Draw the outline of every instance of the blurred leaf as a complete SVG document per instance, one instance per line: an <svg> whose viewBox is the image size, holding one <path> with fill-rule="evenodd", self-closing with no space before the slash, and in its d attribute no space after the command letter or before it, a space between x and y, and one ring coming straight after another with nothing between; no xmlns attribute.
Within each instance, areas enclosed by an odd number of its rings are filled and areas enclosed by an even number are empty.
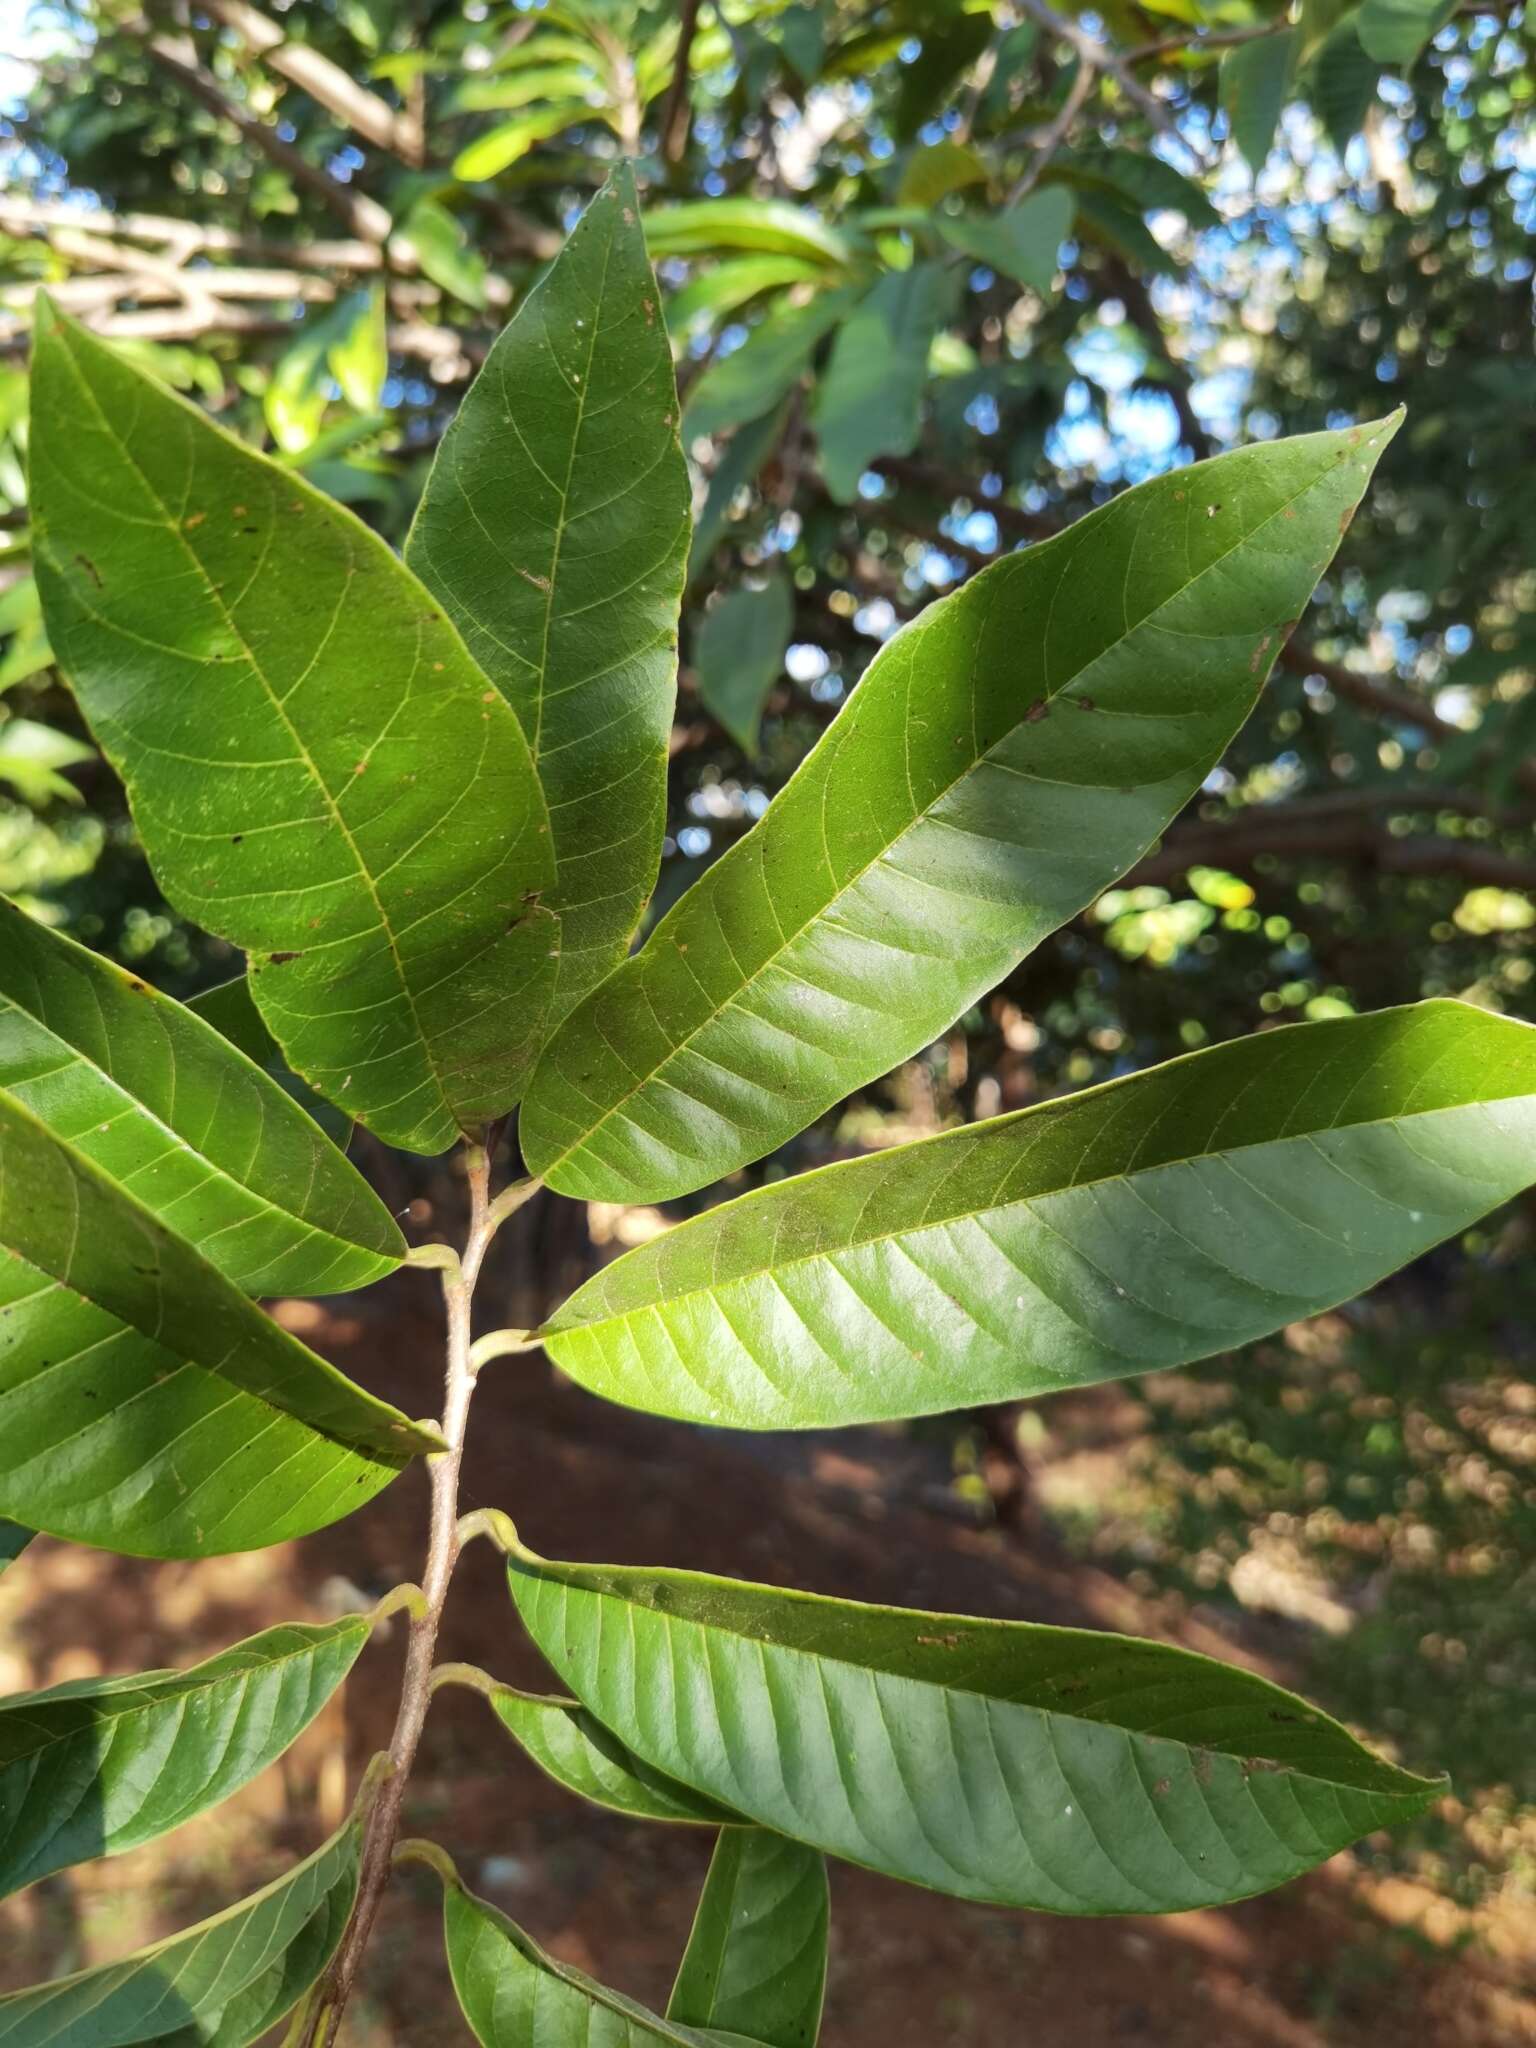
<svg viewBox="0 0 1536 2048"><path fill-rule="evenodd" d="M1070 232L1075 208L1072 192L1058 185L1032 194L1018 205L988 217L940 216L934 224L950 244L993 270L1046 296L1053 288L1061 245Z"/></svg>
<svg viewBox="0 0 1536 2048"><path fill-rule="evenodd" d="M1221 217L1201 188L1158 156L1124 148L1077 150L1052 170L1071 186L1097 186L1123 198L1141 212L1169 210L1181 213L1193 229L1221 225Z"/></svg>
<svg viewBox="0 0 1536 2048"><path fill-rule="evenodd" d="M861 477L879 455L908 453L917 445L929 354L935 334L953 303L953 280L941 264L925 263L883 277L840 325L826 370L819 382L811 414L820 445L823 474L832 498L845 505L856 498Z"/></svg>
<svg viewBox="0 0 1536 2048"><path fill-rule="evenodd" d="M768 694L780 678L793 624L793 599L790 581L781 574L772 574L759 585L738 587L715 601L704 614L696 630L694 654L700 696L708 709L749 757L757 753L762 712Z"/></svg>
<svg viewBox="0 0 1536 2048"><path fill-rule="evenodd" d="M284 1624L266 1630L186 1671L159 1671L116 1678L82 1679L0 1701L0 1897L69 1866L126 1852L171 1830L232 1795L285 1752L343 1682L371 1632L368 1616L352 1616L326 1625Z"/></svg>
<svg viewBox="0 0 1536 2048"><path fill-rule="evenodd" d="M1178 276L1181 272L1180 262L1160 244L1144 222L1139 211L1112 194L1097 188L1084 188L1077 191L1076 213L1079 225L1093 239L1127 257L1136 269L1152 275Z"/></svg>
<svg viewBox="0 0 1536 2048"><path fill-rule="evenodd" d="M764 1829L729 1826L721 1831L667 2010L668 2018L692 2027L726 2029L773 2048L814 2048L819 2032L826 1975L830 1907L825 1860L819 1852Z"/></svg>
<svg viewBox="0 0 1536 2048"><path fill-rule="evenodd" d="M758 418L772 411L805 374L822 339L848 315L860 297L857 287L823 292L803 306L779 304L767 313L739 347L713 362L688 392L683 423L684 443Z"/></svg>
<svg viewBox="0 0 1536 2048"><path fill-rule="evenodd" d="M1263 168L1272 147L1281 113L1291 93L1298 43L1296 32L1288 27L1278 33L1228 49L1220 59L1219 94L1233 140L1256 177Z"/></svg>
<svg viewBox="0 0 1536 2048"><path fill-rule="evenodd" d="M457 113L516 110L538 101L568 102L578 98L587 99L597 88L597 73L590 62L530 67L508 71L474 74L462 80L449 98L448 109Z"/></svg>
<svg viewBox="0 0 1536 2048"><path fill-rule="evenodd" d="M17 1559L32 1540L35 1532L11 1521L0 1519L0 1572Z"/></svg>
<svg viewBox="0 0 1536 2048"><path fill-rule="evenodd" d="M567 101L499 124L462 149L452 164L452 175L462 182L471 183L492 179L516 163L538 143L600 116L586 101Z"/></svg>
<svg viewBox="0 0 1536 2048"><path fill-rule="evenodd" d="M1159 1913L1233 1901L1284 1883L1370 1831L1423 1812L1446 1789L1375 1757L1339 1725L1263 1678L1175 1648L1108 1634L873 1606L687 1572L553 1563L519 1549L507 1560L511 1596L530 1635L590 1710L649 1762L783 1834L909 1883L976 1901L1074 1914Z"/></svg>
<svg viewBox="0 0 1536 2048"><path fill-rule="evenodd" d="M923 208L932 206L955 191L969 186L989 183L987 167L974 150L946 139L918 149L909 157L901 178L897 195L899 203Z"/></svg>
<svg viewBox="0 0 1536 2048"><path fill-rule="evenodd" d="M812 211L778 200L734 199L703 199L646 211L643 221L647 245L652 256L708 254L729 247L798 257L822 265L844 266L853 258L850 243Z"/></svg>
<svg viewBox="0 0 1536 2048"><path fill-rule="evenodd" d="M0 781L6 781L30 802L40 805L55 797L76 804L82 801L80 792L58 771L97 759L94 749L53 728L29 719L12 717L0 722Z"/></svg>
<svg viewBox="0 0 1536 2048"><path fill-rule="evenodd" d="M487 303L485 287L487 271L485 260L471 245L464 226L450 210L432 199L418 200L403 223L402 233L415 249L423 273L444 290L476 310L484 310Z"/></svg>
<svg viewBox="0 0 1536 2048"><path fill-rule="evenodd" d="M1367 55L1379 63L1410 69L1434 35L1457 13L1457 0L1365 0L1358 17L1358 36Z"/></svg>
<svg viewBox="0 0 1536 2048"><path fill-rule="evenodd" d="M695 522L687 574L689 585L704 573L713 551L727 531L731 508L738 492L752 484L778 444L785 424L786 408L781 406L741 426L718 453L703 506Z"/></svg>
<svg viewBox="0 0 1536 2048"><path fill-rule="evenodd" d="M348 295L338 303L334 332L327 349L327 363L347 403L360 413L371 415L378 413L388 372L385 299L382 286L376 286Z"/></svg>
<svg viewBox="0 0 1536 2048"><path fill-rule="evenodd" d="M1359 133L1375 97L1381 66L1367 54L1361 42L1356 14L1352 13L1326 38L1312 65L1308 97L1335 150L1342 154L1351 140Z"/></svg>
<svg viewBox="0 0 1536 2048"><path fill-rule="evenodd" d="M705 314L717 318L746 304L766 290L813 281L822 275L821 267L797 256L763 254L736 258L716 264L695 277L671 296L667 306L668 322L673 335L681 338L692 323Z"/></svg>
<svg viewBox="0 0 1536 2048"><path fill-rule="evenodd" d="M0 2048L179 2048L248 2048L290 2011L325 1968L340 1941L357 1891L360 1827L353 1821L305 1862L239 1905L125 1959L0 1998Z"/></svg>

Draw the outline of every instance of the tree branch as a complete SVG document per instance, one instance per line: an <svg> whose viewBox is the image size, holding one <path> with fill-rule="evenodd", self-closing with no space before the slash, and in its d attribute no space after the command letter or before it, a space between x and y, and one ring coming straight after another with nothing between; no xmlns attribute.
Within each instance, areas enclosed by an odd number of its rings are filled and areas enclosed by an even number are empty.
<svg viewBox="0 0 1536 2048"><path fill-rule="evenodd" d="M199 0L202 10L236 33L265 66L305 91L313 100L367 142L394 155L413 168L420 168L424 159L424 140L420 122L356 83L350 75L308 44L289 40L282 28L243 0Z"/></svg>
<svg viewBox="0 0 1536 2048"><path fill-rule="evenodd" d="M692 47L700 9L700 0L683 0L679 18L679 36L672 75L660 122L661 154L667 163L675 165L682 161L686 149L691 121L690 67Z"/></svg>

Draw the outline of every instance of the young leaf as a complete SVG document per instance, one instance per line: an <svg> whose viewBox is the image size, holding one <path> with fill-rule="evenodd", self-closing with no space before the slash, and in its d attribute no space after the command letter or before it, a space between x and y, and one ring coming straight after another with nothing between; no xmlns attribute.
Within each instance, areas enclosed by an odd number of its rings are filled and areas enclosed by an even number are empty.
<svg viewBox="0 0 1536 2048"><path fill-rule="evenodd" d="M686 1192L772 1150L842 1097L930 1042L1045 937L1125 872L1187 802L1248 714L1276 652L1332 553L1397 418L1373 426L1264 444L1140 485L1046 544L1000 559L885 644L836 720L758 824L704 874L630 959L566 1021L542 1056L524 1103L520 1136L530 1169L570 1196L649 1202Z"/></svg>
<svg viewBox="0 0 1536 2048"><path fill-rule="evenodd" d="M1056 274L1060 246L1070 232L1074 210L1073 193L1064 186L1054 186L1035 193L1016 206L987 217L940 217L934 222L947 242L979 262L1043 295L1049 294Z"/></svg>
<svg viewBox="0 0 1536 2048"><path fill-rule="evenodd" d="M246 2048L289 2012L320 1975L337 1947L356 1893L361 1830L354 1820L301 1865L259 1893L212 1919L124 1959L0 1998L0 2048Z"/></svg>
<svg viewBox="0 0 1536 2048"><path fill-rule="evenodd" d="M691 389L682 427L685 441L716 434L770 413L804 376L822 339L849 314L861 295L855 287L821 292L804 305L778 304L756 325L741 345L709 366Z"/></svg>
<svg viewBox="0 0 1536 2048"><path fill-rule="evenodd" d="M1296 60L1297 38L1295 29L1285 28L1276 33L1225 50L1219 64L1219 97L1233 139L1255 177L1263 168L1273 145L1279 119L1290 93Z"/></svg>
<svg viewBox="0 0 1536 2048"><path fill-rule="evenodd" d="M838 503L851 503L871 462L881 455L908 453L917 443L930 348L952 300L954 279L942 264L921 263L908 270L887 273L862 299L838 331L828 366L817 387L813 413L827 488Z"/></svg>
<svg viewBox="0 0 1536 2048"><path fill-rule="evenodd" d="M651 2048L658 2042L672 2048L698 2048L741 2038L716 2032L702 2033L655 2015L546 1954L509 1919L455 1882L444 1882L444 1932L452 1982L464 2016L484 2048Z"/></svg>
<svg viewBox="0 0 1536 2048"><path fill-rule="evenodd" d="M546 812L523 732L426 592L380 540L340 506L240 444L89 335L43 310L37 326L31 459L40 584L52 642L104 750L124 778L140 834L165 894L182 913L251 952L254 997L293 1069L391 1143L431 1153L510 1105L553 980L552 921L534 906L554 880Z"/></svg>
<svg viewBox="0 0 1536 2048"><path fill-rule="evenodd" d="M58 1536L133 1556L190 1557L253 1549L309 1533L357 1510L399 1475L406 1455L363 1452L316 1429L153 1342L17 1256L0 1259L0 1512Z"/></svg>
<svg viewBox="0 0 1536 2048"><path fill-rule="evenodd" d="M10 1521L0 1519L0 1572L18 1558L33 1538L35 1531Z"/></svg>
<svg viewBox="0 0 1536 2048"><path fill-rule="evenodd" d="M950 1410L1183 1364L1226 1350L1352 1297L1536 1180L1536 1028L1451 1001L1261 1033L1057 1101L778 1183L713 1209L617 1259L578 1290L551 1321L548 1349L561 1368L592 1391L651 1411L741 1428L821 1427Z"/></svg>
<svg viewBox="0 0 1536 2048"><path fill-rule="evenodd" d="M175 1233L83 1153L41 1122L8 1091L0 1088L0 1244L54 1277L63 1287L192 1362L340 1440L395 1457L442 1448L436 1432L366 1393L265 1315L196 1248Z"/></svg>
<svg viewBox="0 0 1536 2048"><path fill-rule="evenodd" d="M558 877L548 901L563 920L555 1014L563 1013L622 958L655 880L664 825L667 746L675 692L678 613L688 546L691 492L676 427L678 404L669 346L639 223L633 175L626 165L594 199L559 257L504 331L445 434L406 546L406 558L463 633L471 651L517 714L530 742L548 803Z"/></svg>
<svg viewBox="0 0 1536 2048"><path fill-rule="evenodd" d="M668 2017L691 2027L722 2027L774 2048L814 2048L819 2030L827 1964L829 1900L825 1860L817 1850L758 1828L726 1827L719 1836L686 1951L668 2005Z"/></svg>
<svg viewBox="0 0 1536 2048"><path fill-rule="evenodd" d="M658 1772L632 1754L576 1701L529 1694L495 1684L485 1693L492 1711L535 1764L551 1778L584 1799L635 1818L655 1821L722 1825L740 1818L725 1808Z"/></svg>
<svg viewBox="0 0 1536 2048"><path fill-rule="evenodd" d="M756 587L744 586L727 593L704 614L697 631L694 650L700 698L748 756L757 754L763 705L782 673L793 622L792 588L783 576L775 574Z"/></svg>
<svg viewBox="0 0 1536 2048"><path fill-rule="evenodd" d="M535 1642L594 1713L648 1762L775 1830L891 1876L974 1900L1067 1913L1160 1913L1233 1901L1287 1881L1371 1830L1422 1813L1444 1788L1395 1768L1364 1749L1343 1727L1262 1678L1165 1645L1089 1632L884 1608L674 1571L549 1563L519 1551L508 1560L512 1597Z"/></svg>
<svg viewBox="0 0 1536 2048"><path fill-rule="evenodd" d="M397 1267L407 1249L396 1225L365 1181L285 1093L207 1023L139 978L36 922L0 898L0 1086L173 1229L196 1243L204 1256L247 1293L331 1293L365 1285Z"/></svg>
<svg viewBox="0 0 1536 2048"><path fill-rule="evenodd" d="M354 1616L325 1625L283 1625L271 1628L191 1669L77 1681L0 1701L0 1897L67 1866L127 1851L174 1828L240 1789L287 1749L341 1684L371 1632L368 1616Z"/></svg>

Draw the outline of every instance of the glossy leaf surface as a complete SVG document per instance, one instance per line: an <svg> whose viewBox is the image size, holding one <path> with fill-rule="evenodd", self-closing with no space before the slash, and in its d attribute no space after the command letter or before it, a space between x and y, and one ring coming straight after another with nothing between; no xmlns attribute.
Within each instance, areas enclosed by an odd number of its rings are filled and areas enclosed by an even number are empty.
<svg viewBox="0 0 1536 2048"><path fill-rule="evenodd" d="M292 2009L321 1973L340 1940L357 1888L359 1828L352 1822L320 1850L274 1884L212 1919L122 1960L0 1998L0 2048L246 2048Z"/></svg>
<svg viewBox="0 0 1536 2048"><path fill-rule="evenodd" d="M516 712L530 743L546 795L557 868L556 887L545 899L562 917L556 1009L562 1012L622 958L656 877L664 825L666 753L675 693L678 615L689 539L690 489L677 431L678 403L668 340L639 222L633 176L626 166L594 198L561 254L501 335L443 439L406 546L407 559L464 635L471 652Z"/></svg>
<svg viewBox="0 0 1536 2048"><path fill-rule="evenodd" d="M1127 870L1195 791L1249 711L1275 653L1331 556L1395 420L1255 447L1141 485L1043 545L1006 557L930 608L883 647L838 717L758 824L709 869L631 958L568 1019L541 1058L524 1105L521 1136L529 1166L563 1194L645 1202L681 1194L774 1149L835 1102L927 1044L1049 934Z"/></svg>
<svg viewBox="0 0 1536 2048"><path fill-rule="evenodd" d="M0 1701L0 1895L8 1894L55 1870L135 1847L167 1832L237 1791L284 1752L316 1715L350 1669L371 1631L368 1617L356 1616L329 1624L276 1626L188 1670L79 1681Z"/></svg>
<svg viewBox="0 0 1536 2048"><path fill-rule="evenodd" d="M552 1319L549 1351L564 1371L597 1393L654 1411L746 1428L825 1426L957 1409L1193 1362L1350 1299L1536 1180L1536 1028L1450 1001L1436 1003L1260 1033L1055 1102L794 1178L717 1207L621 1257L587 1282Z"/></svg>
<svg viewBox="0 0 1536 2048"><path fill-rule="evenodd" d="M825 1985L830 1906L825 1861L819 1851L759 1828L728 1827L720 1832L688 1944L668 2006L668 2017L689 2026L725 2028L775 2048L813 2048L818 2036Z"/></svg>
<svg viewBox="0 0 1536 2048"><path fill-rule="evenodd" d="M658 1772L633 1754L577 1701L531 1695L508 1687L499 1687L486 1695L493 1713L528 1756L550 1777L584 1799L641 1820L720 1825L739 1818L729 1810Z"/></svg>
<svg viewBox="0 0 1536 2048"><path fill-rule="evenodd" d="M0 1087L183 1237L248 1293L330 1293L363 1286L397 1267L406 1249L397 1227L365 1181L282 1089L209 1024L138 977L39 924L0 898Z"/></svg>
<svg viewBox="0 0 1536 2048"><path fill-rule="evenodd" d="M431 1153L510 1104L554 976L553 923L536 905L554 879L547 818L524 734L428 594L378 537L330 499L240 444L85 332L54 317L40 319L32 374L37 418L30 451L40 581L51 639L99 742L125 781L137 826L164 893L180 912L250 953L255 999L293 1069L391 1143Z"/></svg>
<svg viewBox="0 0 1536 2048"><path fill-rule="evenodd" d="M455 1883L445 1886L444 1915L445 1940L453 1985L465 2017L483 2048L634 2048L660 2043L687 2048L739 2038L712 2031L705 2033L665 2020L546 1954L508 1918Z"/></svg>
<svg viewBox="0 0 1536 2048"><path fill-rule="evenodd" d="M513 1599L533 1638L575 1693L640 1756L772 1829L895 1877L975 1900L1070 1913L1168 1912L1234 1900L1281 1884L1374 1829L1422 1812L1444 1788L1401 1771L1366 1751L1344 1728L1264 1679L1167 1646L1109 1635L869 1606L676 1571L550 1563L522 1554L508 1560Z"/></svg>

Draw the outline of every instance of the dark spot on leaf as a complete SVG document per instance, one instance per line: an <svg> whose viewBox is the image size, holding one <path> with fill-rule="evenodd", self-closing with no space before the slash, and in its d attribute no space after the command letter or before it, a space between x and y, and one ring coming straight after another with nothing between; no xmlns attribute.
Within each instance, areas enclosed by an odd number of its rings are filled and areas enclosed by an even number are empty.
<svg viewBox="0 0 1536 2048"><path fill-rule="evenodd" d="M236 845L243 843L244 834L236 834L231 836L231 844Z"/></svg>
<svg viewBox="0 0 1536 2048"><path fill-rule="evenodd" d="M947 1633L939 1636L918 1635L915 1640L919 1645L952 1649L959 1648L963 1640L962 1636L956 1633Z"/></svg>
<svg viewBox="0 0 1536 2048"><path fill-rule="evenodd" d="M1042 698L1031 705L1025 715L1025 723L1031 723L1039 722L1049 715L1049 704Z"/></svg>
<svg viewBox="0 0 1536 2048"><path fill-rule="evenodd" d="M303 957L301 952L291 951L280 951L272 953L269 957L269 964L274 965L284 964L299 958Z"/></svg>
<svg viewBox="0 0 1536 2048"><path fill-rule="evenodd" d="M1080 709L1086 712L1094 712L1097 708L1096 702L1089 696L1085 694L1075 699Z"/></svg>
<svg viewBox="0 0 1536 2048"><path fill-rule="evenodd" d="M74 559L86 572L98 590L103 588L103 580L98 569L92 560L84 552L76 551Z"/></svg>

